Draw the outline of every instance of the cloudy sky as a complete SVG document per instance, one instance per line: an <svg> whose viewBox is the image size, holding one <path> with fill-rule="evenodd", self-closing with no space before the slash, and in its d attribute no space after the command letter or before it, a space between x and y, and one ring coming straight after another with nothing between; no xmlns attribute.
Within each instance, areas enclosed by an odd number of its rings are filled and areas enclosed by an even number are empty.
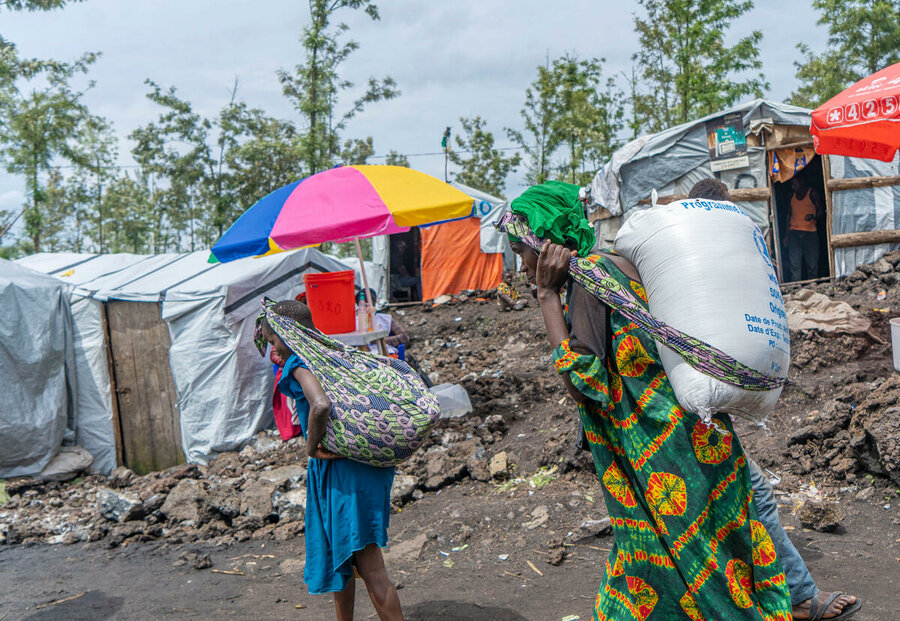
<svg viewBox="0 0 900 621"><path fill-rule="evenodd" d="M372 105L349 126L346 136L373 136L377 155L393 149L410 155L411 166L442 177L443 157L438 152L444 126L459 128L459 116L482 115L500 146L509 146L503 128L518 128L525 89L534 78L537 65L568 52L606 58L607 74L619 78L631 69L631 57L637 48L632 16L640 9L635 0L451 0L440 2L421 0L380 0L381 22L372 22L364 14L346 13L343 17L360 48L344 66L344 76L362 86L370 75L394 77L403 93L399 99ZM145 98L147 77L164 86L172 85L204 115L213 116L227 102L234 79L240 79L239 98L278 117L296 119L296 114L281 93L275 72L302 61L302 49L297 39L308 18L308 2L283 0L88 0L51 13L1 14L0 33L17 44L22 55L69 60L89 50L103 53L89 75L97 84L84 98L92 112L110 119L121 137L120 164L132 164L127 133L155 118L159 111ZM756 0L754 9L740 19L728 36L736 38L758 28L764 32L761 54L771 99L784 100L794 88L795 41L803 40L818 52L825 47L827 32L815 23L818 16L806 1L786 3L781 0ZM23 203L23 180L0 171L0 208L14 209ZM521 177L513 174L507 192L512 195L521 190ZM354 93L348 92L342 102L351 102Z"/></svg>

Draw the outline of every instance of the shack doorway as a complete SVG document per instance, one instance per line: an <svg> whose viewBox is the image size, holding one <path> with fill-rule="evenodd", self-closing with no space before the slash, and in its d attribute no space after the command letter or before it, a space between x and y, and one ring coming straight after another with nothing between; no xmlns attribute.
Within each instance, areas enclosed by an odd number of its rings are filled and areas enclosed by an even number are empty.
<svg viewBox="0 0 900 621"><path fill-rule="evenodd" d="M421 252L420 233L418 227L412 227L409 231L390 235L389 240L389 297L391 302L413 302L422 301L421 262Z"/></svg>
<svg viewBox="0 0 900 621"><path fill-rule="evenodd" d="M780 278L783 283L811 280L830 276L828 245L826 192L821 157L816 155L805 166L784 182L773 182L775 223L778 228L778 239L780 243L778 250ZM792 218L792 198L797 206L805 198L809 198L815 207L815 213L812 220L801 217L800 211ZM798 190L803 197L797 197Z"/></svg>

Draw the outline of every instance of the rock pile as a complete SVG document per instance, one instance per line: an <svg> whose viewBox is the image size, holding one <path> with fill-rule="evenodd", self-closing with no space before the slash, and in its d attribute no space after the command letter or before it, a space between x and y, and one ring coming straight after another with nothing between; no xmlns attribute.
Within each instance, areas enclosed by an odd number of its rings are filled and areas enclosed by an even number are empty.
<svg viewBox="0 0 900 621"><path fill-rule="evenodd" d="M305 448L300 438L282 444L271 432L263 432L243 451L222 453L207 466L184 464L162 472L139 476L120 466L107 478L96 474L68 483L39 483L29 480L9 482L6 488L11 500L0 508L0 545L38 542L71 544L102 539L107 546L164 538L171 543L213 539L219 546L252 539L289 539L303 532L306 502L306 477ZM483 419L477 416L441 421L427 446L397 470L391 498L396 507L465 478L488 482L492 477L490 466L493 451L486 449L502 438L508 426L501 415L491 415Z"/></svg>
<svg viewBox="0 0 900 621"><path fill-rule="evenodd" d="M787 469L797 475L816 473L827 475L853 483L862 472L889 478L900 486L900 375L895 374L888 378L879 378L869 382L858 382L847 387L821 409L809 412L803 425L790 435L784 455L789 458Z"/></svg>

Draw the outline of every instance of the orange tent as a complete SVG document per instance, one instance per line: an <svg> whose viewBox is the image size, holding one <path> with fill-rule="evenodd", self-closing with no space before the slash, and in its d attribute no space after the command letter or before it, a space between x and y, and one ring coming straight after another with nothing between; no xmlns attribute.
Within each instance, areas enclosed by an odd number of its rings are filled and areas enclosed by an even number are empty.
<svg viewBox="0 0 900 621"><path fill-rule="evenodd" d="M480 242L481 230L481 220L477 217L471 217L421 229L421 265L422 295L425 300L432 299L444 294L454 295L466 289L491 289L497 287L502 280L503 264L503 253L483 253Z"/></svg>

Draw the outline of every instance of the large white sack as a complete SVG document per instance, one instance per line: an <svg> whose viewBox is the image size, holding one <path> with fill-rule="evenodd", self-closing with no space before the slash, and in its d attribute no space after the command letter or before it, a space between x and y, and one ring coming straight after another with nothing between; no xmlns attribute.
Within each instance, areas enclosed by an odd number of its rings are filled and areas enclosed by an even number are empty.
<svg viewBox="0 0 900 621"><path fill-rule="evenodd" d="M634 264L642 279L651 313L660 320L715 347L755 370L776 377L786 377L790 356L789 331L779 286L761 231L735 203L693 199L657 206L634 214L624 224L616 237L615 250ZM719 381L692 368L677 353L659 344L661 359L679 402L685 409L706 418L721 410L760 421L772 413L782 388L766 391L750 391Z"/></svg>

